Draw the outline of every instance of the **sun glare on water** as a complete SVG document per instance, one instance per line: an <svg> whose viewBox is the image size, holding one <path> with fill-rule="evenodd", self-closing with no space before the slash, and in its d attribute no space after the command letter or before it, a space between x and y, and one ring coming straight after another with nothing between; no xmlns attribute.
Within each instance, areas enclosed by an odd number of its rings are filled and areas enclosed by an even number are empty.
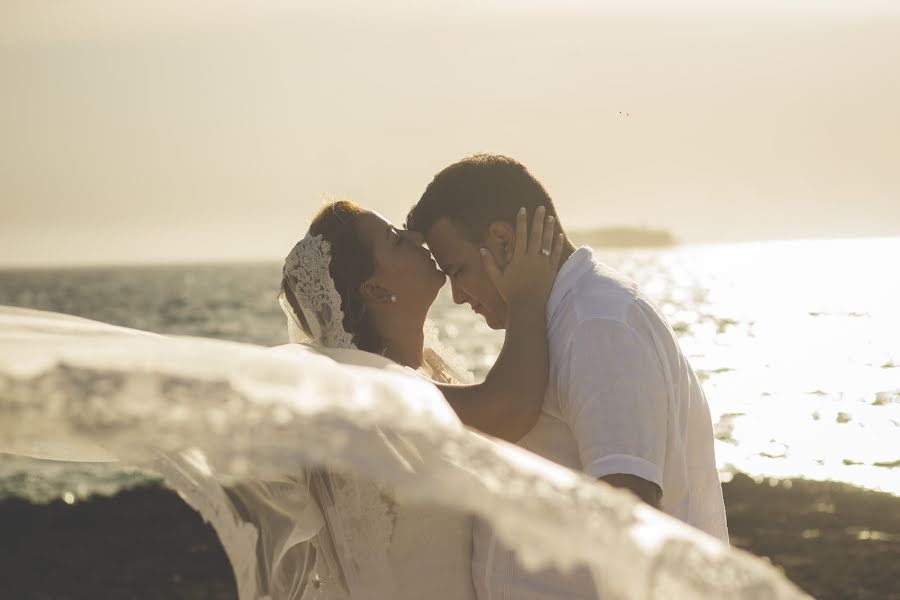
<svg viewBox="0 0 900 600"><path fill-rule="evenodd" d="M719 466L725 480L735 470L759 477L836 480L900 495L900 315L896 310L899 288L890 271L890 258L900 255L900 238L769 242L706 246L691 246L662 250L597 250L595 256L635 280L663 310L694 370L701 380L712 412ZM446 322L445 331L482 374L498 351L501 337L483 329L476 317L442 299L436 311Z"/></svg>

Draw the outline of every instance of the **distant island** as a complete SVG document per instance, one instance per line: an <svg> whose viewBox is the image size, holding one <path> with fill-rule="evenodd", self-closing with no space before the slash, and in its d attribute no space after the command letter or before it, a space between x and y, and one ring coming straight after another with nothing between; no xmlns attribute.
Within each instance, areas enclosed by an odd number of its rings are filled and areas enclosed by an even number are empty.
<svg viewBox="0 0 900 600"><path fill-rule="evenodd" d="M678 241L672 233L663 229L655 229L644 227L634 227L621 226L571 231L568 235L576 245L585 245L601 247L660 247L677 245Z"/></svg>

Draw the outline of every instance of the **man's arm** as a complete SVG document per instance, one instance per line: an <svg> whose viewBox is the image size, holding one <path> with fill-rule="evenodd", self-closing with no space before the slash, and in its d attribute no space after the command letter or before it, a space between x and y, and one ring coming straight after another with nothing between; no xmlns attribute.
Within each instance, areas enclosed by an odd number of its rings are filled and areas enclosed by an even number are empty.
<svg viewBox="0 0 900 600"><path fill-rule="evenodd" d="M657 485L642 478L628 474L611 474L598 479L614 487L628 490L637 495L640 500L659 510L661 506L662 491Z"/></svg>
<svg viewBox="0 0 900 600"><path fill-rule="evenodd" d="M561 386L561 410L576 439L583 468L586 473L615 487L627 489L651 506L659 508L662 495L662 485L667 436L668 408L668 393L658 356L652 342L629 325L616 319L597 318L579 323L567 355L569 369Z"/></svg>

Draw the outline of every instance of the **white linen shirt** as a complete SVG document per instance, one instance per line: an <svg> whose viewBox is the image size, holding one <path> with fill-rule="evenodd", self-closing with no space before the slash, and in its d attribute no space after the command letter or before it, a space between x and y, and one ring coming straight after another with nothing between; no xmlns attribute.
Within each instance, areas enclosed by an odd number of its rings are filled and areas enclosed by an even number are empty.
<svg viewBox="0 0 900 600"><path fill-rule="evenodd" d="M598 478L613 474L631 474L656 484L662 489L661 510L727 543L728 537L721 487L715 463L713 432L708 405L698 380L679 347L673 333L662 313L632 282L595 260L591 248L584 246L571 255L562 266L547 303L550 374L539 423L517 444L543 457ZM553 598L597 598L591 574L585 568L566 575L551 569L529 574L515 560L515 555L495 538L486 524L477 520L473 533L473 578L479 600L543 600Z"/></svg>

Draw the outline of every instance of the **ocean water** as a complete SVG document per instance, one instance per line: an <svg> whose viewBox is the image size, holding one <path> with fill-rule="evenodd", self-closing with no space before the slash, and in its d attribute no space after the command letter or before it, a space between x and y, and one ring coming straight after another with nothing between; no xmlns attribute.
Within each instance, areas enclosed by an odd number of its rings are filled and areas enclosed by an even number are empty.
<svg viewBox="0 0 900 600"><path fill-rule="evenodd" d="M635 280L662 308L705 387L716 432L716 453L723 479L738 471L758 477L832 479L900 495L900 290L897 273L900 259L900 238L777 242L628 250L597 249L597 257ZM286 343L284 320L276 301L280 264L264 264L17 270L0 272L0 304L51 310L160 333L218 338L272 345ZM37 461L0 455L0 496L17 495L41 502L57 498L72 501L98 493L106 494L150 479L147 475L112 464L91 465ZM502 333L492 331L466 306L455 306L445 288L430 313L444 340L466 357L477 376L483 376L500 350Z"/></svg>

